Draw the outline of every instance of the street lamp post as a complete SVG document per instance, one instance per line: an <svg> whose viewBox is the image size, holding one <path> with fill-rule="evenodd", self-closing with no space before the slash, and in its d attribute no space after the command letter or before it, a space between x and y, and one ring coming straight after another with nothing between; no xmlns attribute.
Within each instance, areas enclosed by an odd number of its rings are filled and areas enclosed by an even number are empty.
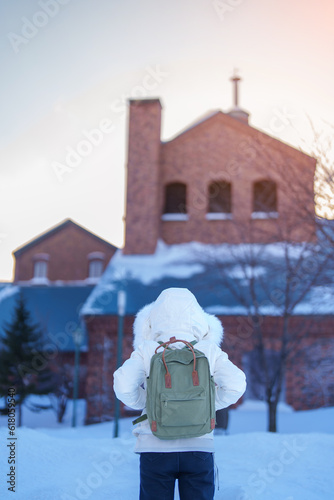
<svg viewBox="0 0 334 500"><path fill-rule="evenodd" d="M126 303L126 294L124 290L118 290L118 323L117 346L117 354L116 369L120 367L122 363L122 355L123 333L123 328L125 311ZM115 395L114 428L114 437L118 437L119 429L120 406L120 402Z"/></svg>
<svg viewBox="0 0 334 500"><path fill-rule="evenodd" d="M75 346L75 357L74 372L73 395L73 404L72 423L72 427L76 427L76 419L77 401L78 397L79 377L79 367L80 353L80 349L83 339L83 331L79 328L73 332L73 338Z"/></svg>

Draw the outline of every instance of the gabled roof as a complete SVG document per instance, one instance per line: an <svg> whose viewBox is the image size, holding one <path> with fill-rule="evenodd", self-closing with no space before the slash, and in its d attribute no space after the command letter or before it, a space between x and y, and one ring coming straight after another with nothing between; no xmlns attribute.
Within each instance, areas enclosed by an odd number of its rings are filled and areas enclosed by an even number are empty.
<svg viewBox="0 0 334 500"><path fill-rule="evenodd" d="M118 249L116 247L105 240L101 238L82 226L70 219L65 219L64 221L53 227L17 249L13 253L15 257L19 256L27 250L32 247L40 243L44 240L70 226L74 226L84 232L91 237L92 237L113 249Z"/></svg>
<svg viewBox="0 0 334 500"><path fill-rule="evenodd" d="M12 284L0 285L0 342L4 332L3 330L4 326L12 321L15 307L20 293L22 293L24 299L27 307L31 315L32 322L39 325L43 333L46 344L51 344L52 347L61 351L74 351L74 344L72 336L73 331L80 326L83 327L80 323L78 311L89 295L94 287L90 286L69 286L29 287L27 286L21 287ZM87 347L87 338L83 342L82 348L84 351Z"/></svg>
<svg viewBox="0 0 334 500"><path fill-rule="evenodd" d="M235 130L236 133L243 134L258 140L259 142L276 149L283 149L288 154L300 155L300 156L314 161L317 161L309 155L298 149L250 125L244 121L236 118L232 114L216 110L217 111L212 111L204 115L169 140L162 143L168 147L168 144L184 139L185 137L190 138L192 134L196 134L209 126L215 121L219 120L225 127L229 127Z"/></svg>

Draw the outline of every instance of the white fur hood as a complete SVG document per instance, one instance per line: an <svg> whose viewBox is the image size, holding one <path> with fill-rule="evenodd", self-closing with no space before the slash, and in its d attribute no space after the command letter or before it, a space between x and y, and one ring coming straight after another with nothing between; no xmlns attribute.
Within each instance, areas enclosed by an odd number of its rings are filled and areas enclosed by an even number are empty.
<svg viewBox="0 0 334 500"><path fill-rule="evenodd" d="M221 322L214 316L205 312L199 305L194 295L187 288L170 288L164 290L154 302L147 305L139 311L134 322L134 340L133 344L135 349L142 343L147 340L166 341L173 336L180 339L190 341L194 340L198 341L205 340L216 344L219 346L223 338L223 328Z"/></svg>

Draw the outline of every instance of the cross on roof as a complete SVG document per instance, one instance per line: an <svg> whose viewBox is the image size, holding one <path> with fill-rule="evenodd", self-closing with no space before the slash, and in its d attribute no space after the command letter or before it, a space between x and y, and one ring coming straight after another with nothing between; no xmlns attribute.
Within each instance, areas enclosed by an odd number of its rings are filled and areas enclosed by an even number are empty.
<svg viewBox="0 0 334 500"><path fill-rule="evenodd" d="M238 83L241 79L238 75L238 70L236 69L234 69L234 74L231 78L230 80L234 83L234 104L235 108L239 107L238 104Z"/></svg>

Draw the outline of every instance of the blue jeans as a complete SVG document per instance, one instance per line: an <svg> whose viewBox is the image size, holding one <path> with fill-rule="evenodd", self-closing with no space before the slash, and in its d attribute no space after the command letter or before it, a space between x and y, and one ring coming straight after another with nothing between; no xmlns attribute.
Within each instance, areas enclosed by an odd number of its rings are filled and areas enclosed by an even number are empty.
<svg viewBox="0 0 334 500"><path fill-rule="evenodd" d="M180 500L213 500L214 496L214 464L213 453L192 451L194 452L190 452L140 453L140 500L174 500L175 479L178 479L178 484Z"/></svg>

